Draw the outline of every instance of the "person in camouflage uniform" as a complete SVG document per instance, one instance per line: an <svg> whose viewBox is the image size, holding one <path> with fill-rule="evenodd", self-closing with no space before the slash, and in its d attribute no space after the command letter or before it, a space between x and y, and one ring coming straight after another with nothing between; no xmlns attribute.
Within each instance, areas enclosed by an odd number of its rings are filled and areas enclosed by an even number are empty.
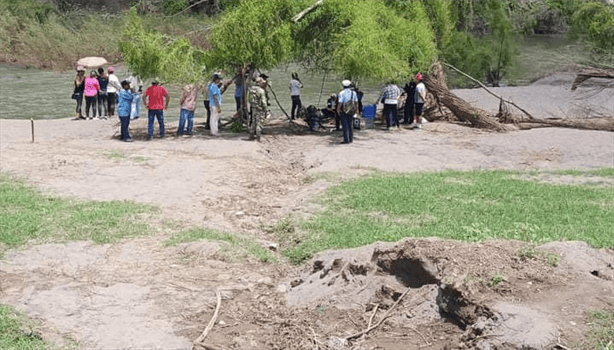
<svg viewBox="0 0 614 350"><path fill-rule="evenodd" d="M268 83L261 76L255 80L256 84L251 87L249 91L249 99L251 107L251 119L248 124L250 140L259 140L260 138L262 127L262 120L266 117L267 109L267 101L265 89Z"/></svg>

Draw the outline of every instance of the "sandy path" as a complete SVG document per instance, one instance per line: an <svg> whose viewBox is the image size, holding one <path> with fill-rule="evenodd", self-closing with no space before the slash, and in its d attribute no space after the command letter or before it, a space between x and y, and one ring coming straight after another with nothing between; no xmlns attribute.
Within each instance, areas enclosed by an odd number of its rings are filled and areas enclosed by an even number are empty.
<svg viewBox="0 0 614 350"><path fill-rule="evenodd" d="M325 171L342 173L355 172L357 168L376 168L387 171L407 172L429 170L481 168L485 169L584 168L614 166L614 133L552 128L497 134L450 124L437 123L427 124L424 131L407 130L387 133L380 130L359 131L352 145L339 145L340 133L292 135L282 128L274 127L261 143L245 141L245 135L229 134L216 138L200 135L190 139L170 137L150 142L123 143L110 138L115 131L115 121L80 121L60 120L36 122L36 143L30 143L30 121L0 120L0 169L24 176L33 182L58 194L97 200L131 200L163 206L166 218L227 230L253 231L264 222L270 222L301 206L314 188L301 185L302 179L309 174ZM137 129L143 130L145 122L140 120Z"/></svg>

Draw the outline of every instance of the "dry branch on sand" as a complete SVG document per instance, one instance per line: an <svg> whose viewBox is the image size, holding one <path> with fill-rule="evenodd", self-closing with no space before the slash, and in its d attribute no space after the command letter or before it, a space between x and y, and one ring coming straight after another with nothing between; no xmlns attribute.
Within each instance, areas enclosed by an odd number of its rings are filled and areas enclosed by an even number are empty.
<svg viewBox="0 0 614 350"><path fill-rule="evenodd" d="M536 119L523 109L517 105L505 100L501 97L496 95L483 86L487 91L500 99L500 106L498 114L496 115L475 107L451 92L448 88L441 64L437 63L431 68L431 73L425 76L424 83L435 101L436 107L427 107L426 112L439 112L438 117L428 119L452 119L450 113L443 112L442 106L448 109L454 118L462 122L468 123L472 126L484 129L501 132L517 130L524 130L542 127L561 127L590 130L614 131L614 117L575 119L562 118L558 119ZM614 77L614 73L609 73L601 70L597 71L585 72L583 75L579 74L574 83L576 87L582 82L592 77ZM522 111L528 117L524 118L512 115L506 105L510 104ZM466 74L459 71L462 75Z"/></svg>

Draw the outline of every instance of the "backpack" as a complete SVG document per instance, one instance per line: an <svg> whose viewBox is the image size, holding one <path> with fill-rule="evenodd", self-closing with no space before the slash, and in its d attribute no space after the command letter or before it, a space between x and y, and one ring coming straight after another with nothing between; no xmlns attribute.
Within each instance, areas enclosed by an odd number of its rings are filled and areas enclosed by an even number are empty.
<svg viewBox="0 0 614 350"><path fill-rule="evenodd" d="M354 97L356 96L354 91L352 91L352 94L348 100L349 101L344 102L342 106L342 111L347 115L352 115L356 114L356 102L354 101Z"/></svg>

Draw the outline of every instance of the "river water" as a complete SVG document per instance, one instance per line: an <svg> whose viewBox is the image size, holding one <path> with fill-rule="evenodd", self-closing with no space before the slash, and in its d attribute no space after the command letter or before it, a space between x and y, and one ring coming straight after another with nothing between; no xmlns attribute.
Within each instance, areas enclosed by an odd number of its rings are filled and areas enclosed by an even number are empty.
<svg viewBox="0 0 614 350"><path fill-rule="evenodd" d="M48 119L71 118L75 116L76 102L70 98L73 91L73 79L75 74L73 71L59 72L34 68L28 68L7 64L0 64L0 118L9 119ZM289 82L291 73L296 70L304 86L301 93L302 102L304 106L313 105L320 108L325 107L326 101L331 93L338 93L341 89L341 78L319 73L312 73L293 67L286 67L264 72L268 75L271 86L283 108L289 115L291 104ZM171 98L170 106L165 115L168 120L178 120L179 112L179 88L172 86L166 86L169 91ZM359 86L365 93L364 102L369 105L376 100L381 90L381 85L372 82ZM235 111L234 92L234 85L231 85L223 97L223 108L225 117L230 117L230 113ZM283 114L270 92L272 114ZM121 80L129 74L120 66L115 73ZM196 112L196 117L201 117L205 113L201 102ZM201 95L198 100L203 100ZM145 87L150 85L146 83Z"/></svg>

